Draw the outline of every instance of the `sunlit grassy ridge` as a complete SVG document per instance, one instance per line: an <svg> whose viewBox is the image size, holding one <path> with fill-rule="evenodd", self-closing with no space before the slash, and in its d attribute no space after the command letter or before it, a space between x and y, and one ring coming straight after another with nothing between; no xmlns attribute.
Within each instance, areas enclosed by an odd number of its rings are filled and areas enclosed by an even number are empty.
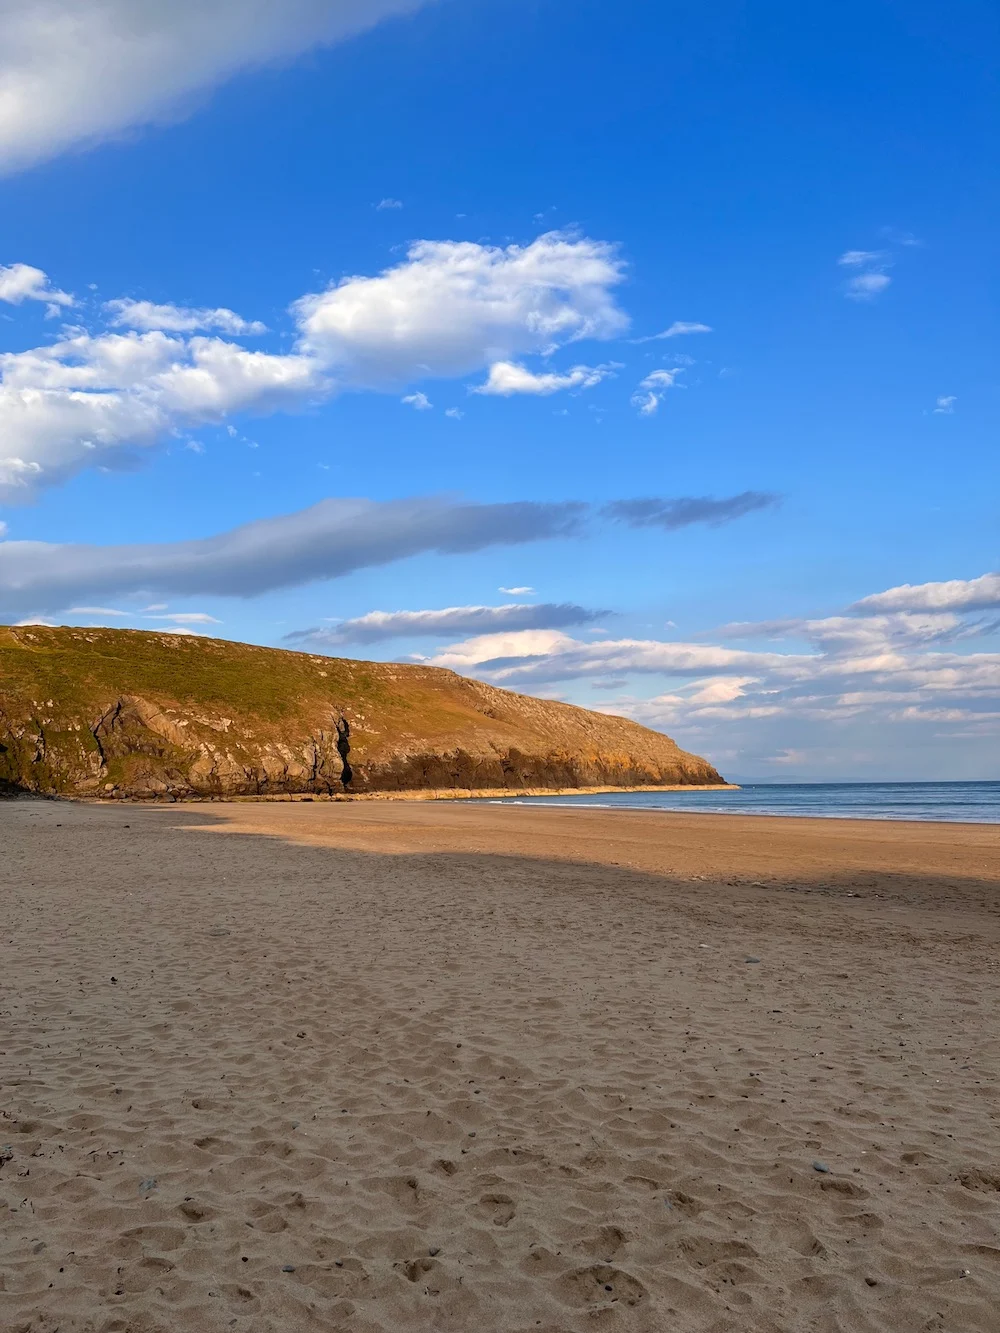
<svg viewBox="0 0 1000 1333"><path fill-rule="evenodd" d="M715 783L722 780L709 764L680 750L670 739L630 721L505 691L436 668L338 659L173 633L29 626L0 629L0 779L9 789L101 795L208 795L355 792L433 788L501 789Z"/></svg>

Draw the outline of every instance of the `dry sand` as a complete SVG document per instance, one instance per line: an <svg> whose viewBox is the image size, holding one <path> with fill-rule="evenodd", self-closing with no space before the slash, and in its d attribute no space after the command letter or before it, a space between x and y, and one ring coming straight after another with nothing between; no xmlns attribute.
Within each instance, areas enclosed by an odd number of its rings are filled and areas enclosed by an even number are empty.
<svg viewBox="0 0 1000 1333"><path fill-rule="evenodd" d="M0 1328L45 1333L155 1333L434 1330L475 1333L899 1330L1000 1330L1000 828L404 803L141 808L20 801L0 804L0 1064L3 1079L0 1166Z"/></svg>

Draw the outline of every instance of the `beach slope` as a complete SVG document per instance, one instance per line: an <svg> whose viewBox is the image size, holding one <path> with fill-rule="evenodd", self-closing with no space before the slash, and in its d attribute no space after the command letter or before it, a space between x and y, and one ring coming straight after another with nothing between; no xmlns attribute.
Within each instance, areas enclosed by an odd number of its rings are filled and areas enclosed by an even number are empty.
<svg viewBox="0 0 1000 1333"><path fill-rule="evenodd" d="M144 807L19 800L0 804L3 929L0 950L0 1058L4 1071L0 1150L0 1326L24 1333L171 1333L430 1330L517 1333L773 1333L941 1330L995 1333L1000 1297L999 829L989 826L903 825L402 802Z"/></svg>

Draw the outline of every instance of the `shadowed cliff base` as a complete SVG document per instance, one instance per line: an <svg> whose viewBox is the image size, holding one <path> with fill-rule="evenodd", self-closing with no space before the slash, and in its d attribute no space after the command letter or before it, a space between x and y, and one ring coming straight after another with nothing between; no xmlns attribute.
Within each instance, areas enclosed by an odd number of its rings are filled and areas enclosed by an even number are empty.
<svg viewBox="0 0 1000 1333"><path fill-rule="evenodd" d="M505 792L719 785L724 781L709 762L680 749L670 738L628 720L506 691L437 668L339 659L168 633L28 626L0 629L0 781L33 793L134 799L294 795L326 796L417 791Z"/></svg>

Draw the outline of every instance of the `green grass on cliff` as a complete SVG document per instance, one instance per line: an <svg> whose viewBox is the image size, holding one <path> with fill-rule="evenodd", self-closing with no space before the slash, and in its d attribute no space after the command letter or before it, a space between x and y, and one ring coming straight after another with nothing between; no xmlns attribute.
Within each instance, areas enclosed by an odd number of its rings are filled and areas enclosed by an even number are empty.
<svg viewBox="0 0 1000 1333"><path fill-rule="evenodd" d="M126 681L130 692L253 715L276 723L299 713L303 700L339 695L360 696L374 705L389 702L383 685L364 664L187 635L111 629L51 629L35 626L0 629L0 692L33 693L42 702L51 698L68 712L87 707L101 692L120 690Z"/></svg>

